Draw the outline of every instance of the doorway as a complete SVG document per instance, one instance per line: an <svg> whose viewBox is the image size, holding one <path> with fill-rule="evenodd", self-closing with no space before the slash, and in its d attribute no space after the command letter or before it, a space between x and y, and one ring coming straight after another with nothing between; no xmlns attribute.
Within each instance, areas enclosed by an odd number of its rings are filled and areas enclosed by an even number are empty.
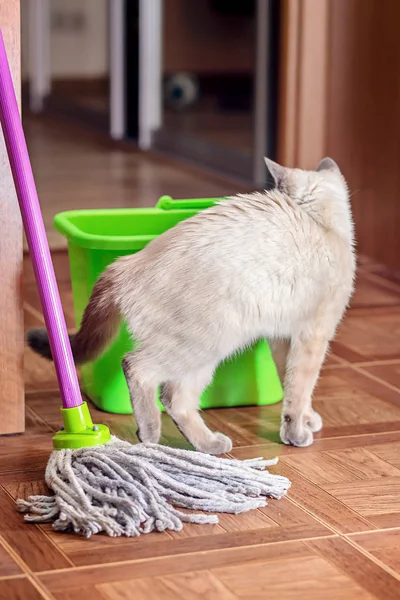
<svg viewBox="0 0 400 600"><path fill-rule="evenodd" d="M211 168L262 185L265 181L263 155L275 156L275 142L279 16L279 2L272 0L199 0L195 3L189 3L185 0L163 0L162 17L161 116L160 124L153 132L153 146L165 152L173 153Z"/></svg>

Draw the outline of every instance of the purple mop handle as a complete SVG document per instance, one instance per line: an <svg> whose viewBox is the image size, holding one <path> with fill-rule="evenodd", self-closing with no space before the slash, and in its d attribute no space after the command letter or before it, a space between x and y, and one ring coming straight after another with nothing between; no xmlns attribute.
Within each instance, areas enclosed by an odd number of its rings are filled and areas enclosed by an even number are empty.
<svg viewBox="0 0 400 600"><path fill-rule="evenodd" d="M0 118L20 208L33 265L56 371L64 408L72 408L82 404L82 399L56 280L30 161L4 44L3 36L0 30Z"/></svg>

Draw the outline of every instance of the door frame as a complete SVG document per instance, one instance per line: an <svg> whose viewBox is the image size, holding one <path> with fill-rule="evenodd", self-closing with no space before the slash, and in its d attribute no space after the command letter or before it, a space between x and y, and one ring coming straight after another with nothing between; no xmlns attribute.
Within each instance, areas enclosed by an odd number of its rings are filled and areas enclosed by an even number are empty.
<svg viewBox="0 0 400 600"><path fill-rule="evenodd" d="M120 140L125 137L126 129L126 101L125 68L126 64L125 53L125 26L126 0L109 0L109 49L110 63L109 67L110 89L110 98L109 105L110 109L109 121L110 135L113 140Z"/></svg>
<svg viewBox="0 0 400 600"><path fill-rule="evenodd" d="M49 94L51 90L50 59L50 0L31 0L26 6L28 13L29 56L28 76L29 78L29 108L34 113L39 113L43 111L45 99Z"/></svg>
<svg viewBox="0 0 400 600"><path fill-rule="evenodd" d="M162 123L162 49L163 37L162 33L163 21L163 0L140 0L139 7L139 99L138 122L138 145L143 150L149 150L152 146L153 132L160 128Z"/></svg>
<svg viewBox="0 0 400 600"><path fill-rule="evenodd" d="M327 80L329 64L329 34L330 0L283 0L281 38L281 72L279 96L280 113L278 128L278 161L288 166L313 169L327 152Z"/></svg>

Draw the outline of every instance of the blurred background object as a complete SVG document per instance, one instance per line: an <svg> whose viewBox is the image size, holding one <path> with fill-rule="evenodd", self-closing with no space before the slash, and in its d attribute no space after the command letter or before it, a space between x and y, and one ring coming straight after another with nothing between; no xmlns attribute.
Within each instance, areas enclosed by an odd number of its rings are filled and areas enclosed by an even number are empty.
<svg viewBox="0 0 400 600"><path fill-rule="evenodd" d="M268 185L262 158L265 153L291 166L312 168L323 155L331 154L341 166L351 188L360 251L396 269L400 252L397 166L400 159L397 138L398 87L396 74L400 56L400 40L396 28L400 15L400 2L394 0L143 0L22 0L22 58L23 94L26 121L32 113L45 119L51 116L84 130L102 134L111 154L122 148L137 159L137 148L148 151L147 162L157 152L241 182L249 188ZM189 196L202 190L186 191Z"/></svg>
<svg viewBox="0 0 400 600"><path fill-rule="evenodd" d="M137 140L142 149L156 149L182 156L219 171L263 184L265 176L262 155L275 153L276 89L279 30L279 0L238 0L227 2L220 0L108 0L22 0L23 76L30 109L37 113L44 111L74 119L109 134L114 139Z"/></svg>

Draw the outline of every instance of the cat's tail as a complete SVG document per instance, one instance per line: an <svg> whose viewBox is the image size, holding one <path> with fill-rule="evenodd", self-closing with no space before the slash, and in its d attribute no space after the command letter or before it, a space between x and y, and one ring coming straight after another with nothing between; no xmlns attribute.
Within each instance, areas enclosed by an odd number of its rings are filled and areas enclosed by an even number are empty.
<svg viewBox="0 0 400 600"><path fill-rule="evenodd" d="M121 317L113 299L113 284L111 271L107 270L98 280L94 287L88 304L84 312L80 328L78 332L69 336L75 364L80 365L93 360L100 356L118 332ZM46 329L36 328L29 331L27 337L28 344L33 351L49 360L53 359L48 336Z"/></svg>

